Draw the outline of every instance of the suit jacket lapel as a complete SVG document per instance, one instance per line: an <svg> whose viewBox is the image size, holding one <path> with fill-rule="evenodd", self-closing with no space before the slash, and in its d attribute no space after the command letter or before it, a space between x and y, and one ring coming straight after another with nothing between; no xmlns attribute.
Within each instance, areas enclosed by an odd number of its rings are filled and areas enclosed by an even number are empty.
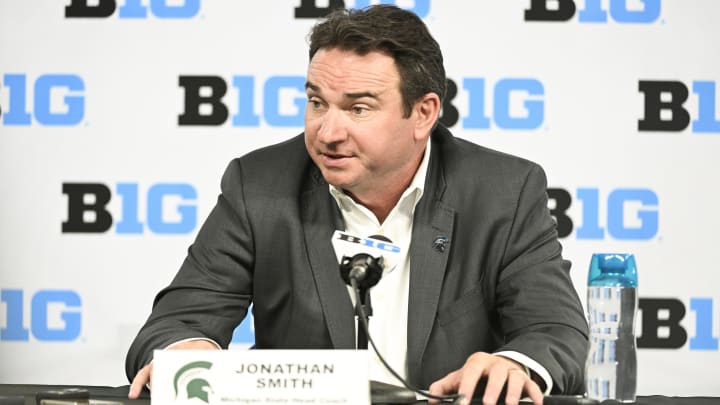
<svg viewBox="0 0 720 405"><path fill-rule="evenodd" d="M347 289L339 274L338 262L332 246L331 239L333 232L338 229L344 229L342 217L335 202L329 192L328 185L323 179L317 168L313 166L311 170L312 186L301 195L302 220L309 263L313 275L332 344L334 348L355 349L355 334L354 313Z"/></svg>
<svg viewBox="0 0 720 405"><path fill-rule="evenodd" d="M441 165L439 145L434 144L429 165L424 196L419 202L414 216L412 241L410 251L411 262L408 313L408 330L407 355L409 379L412 384L421 381L421 362L435 319L453 234L453 227L455 212L452 208L444 205L442 199L445 188L444 174ZM438 241L442 247L437 245Z"/></svg>

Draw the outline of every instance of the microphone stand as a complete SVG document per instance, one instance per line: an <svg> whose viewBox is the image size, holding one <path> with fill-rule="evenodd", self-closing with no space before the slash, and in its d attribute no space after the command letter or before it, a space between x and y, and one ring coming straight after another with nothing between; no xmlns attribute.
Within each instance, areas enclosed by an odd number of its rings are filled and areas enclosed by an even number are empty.
<svg viewBox="0 0 720 405"><path fill-rule="evenodd" d="M464 397L460 395L434 395L422 390L413 387L394 370L381 355L369 333L368 316L372 314L369 290L379 282L382 276L384 261L382 256L375 258L368 254L360 253L351 257L343 256L339 268L342 279L351 286L355 297L355 312L358 318L357 333L357 349L367 349L369 343L386 369L408 389L427 398L443 401L457 403Z"/></svg>
<svg viewBox="0 0 720 405"><path fill-rule="evenodd" d="M424 390L420 390L412 386L393 369L387 362L380 353L377 348L369 333L368 317L364 310L365 306L361 304L363 300L360 293L361 289L358 284L358 279L353 276L349 276L348 281L351 286L356 298L356 312L360 312L360 322L362 327L367 334L368 340L381 362L388 371L409 390L426 398L433 399L447 403L449 402L455 405L459 403L464 399L463 395L456 394L446 395L434 395Z"/></svg>
<svg viewBox="0 0 720 405"><path fill-rule="evenodd" d="M358 322L356 326L357 332L356 349L368 349L368 335L366 329L362 327L361 321L363 314L367 317L372 315L372 309L370 295L370 289L378 283L382 276L384 261L382 257L375 258L368 254L360 253L350 257L344 256L340 264L340 272L343 279L348 285L352 285L351 280L355 280L359 295L356 299L355 314Z"/></svg>
<svg viewBox="0 0 720 405"><path fill-rule="evenodd" d="M368 324L373 313L370 296L370 288L359 288L360 302L355 308L355 313L357 321L357 338L356 342L357 349L368 349L368 336L365 329L361 324L361 318L363 313L366 315Z"/></svg>

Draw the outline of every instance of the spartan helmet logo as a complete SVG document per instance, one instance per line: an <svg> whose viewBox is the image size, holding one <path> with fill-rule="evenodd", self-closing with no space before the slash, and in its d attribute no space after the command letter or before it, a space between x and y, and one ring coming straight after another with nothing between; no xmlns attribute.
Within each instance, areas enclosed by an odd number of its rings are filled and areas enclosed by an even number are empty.
<svg viewBox="0 0 720 405"><path fill-rule="evenodd" d="M188 364L179 369L176 373L174 379L174 390L176 399L184 398L188 400L192 400L196 398L202 402L209 403L208 394L212 393L212 389L206 378L207 371L212 367L212 363L205 361L197 361Z"/></svg>

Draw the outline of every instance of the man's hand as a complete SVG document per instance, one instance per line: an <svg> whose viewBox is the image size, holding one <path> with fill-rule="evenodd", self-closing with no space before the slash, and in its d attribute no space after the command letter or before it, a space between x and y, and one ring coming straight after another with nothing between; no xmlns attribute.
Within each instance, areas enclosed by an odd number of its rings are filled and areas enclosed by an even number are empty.
<svg viewBox="0 0 720 405"><path fill-rule="evenodd" d="M543 405L543 395L538 386L525 371L522 365L508 358L478 351L470 356L462 368L450 373L443 378L433 383L429 388L430 394L441 395L456 393L464 395L463 405L469 404L472 399L476 386L481 378L487 377L487 383L482 401L484 405L495 405L503 387L507 386L505 401L506 405L517 405L524 392L532 400L535 405ZM432 399L431 403L439 402Z"/></svg>
<svg viewBox="0 0 720 405"><path fill-rule="evenodd" d="M132 382L129 390L128 397L130 399L136 399L140 396L143 386L147 385L151 389L152 363L151 362L139 370ZM218 350L217 346L209 341L205 340L189 340L169 346L166 350Z"/></svg>

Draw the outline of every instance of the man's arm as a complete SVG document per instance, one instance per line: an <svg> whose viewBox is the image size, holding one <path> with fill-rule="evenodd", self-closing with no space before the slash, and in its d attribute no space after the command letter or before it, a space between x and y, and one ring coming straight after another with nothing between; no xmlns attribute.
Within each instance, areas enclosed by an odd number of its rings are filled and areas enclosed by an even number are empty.
<svg viewBox="0 0 720 405"><path fill-rule="evenodd" d="M126 361L126 372L129 380L133 380L137 372L151 362L153 350L167 347L173 343L192 338L206 338L216 342L222 347L227 347L234 329L244 318L252 298L253 245L250 225L245 210L240 164L237 160L231 163L225 172L222 182L222 192L216 205L203 225L184 262L171 284L157 295L150 316L129 349Z"/></svg>
<svg viewBox="0 0 720 405"><path fill-rule="evenodd" d="M128 398L131 399L135 399L139 398L143 387L146 386L151 389L151 382L153 363L151 362L138 371L132 381L129 389ZM213 342L206 340L201 339L197 340L189 340L170 345L166 350L219 350L220 348Z"/></svg>
<svg viewBox="0 0 720 405"><path fill-rule="evenodd" d="M512 225L506 241L500 271L495 282L495 310L499 316L501 330L506 343L496 351L509 351L521 353L540 364L552 376L553 392L572 393L582 392L584 362L587 351L587 323L578 297L568 273L570 264L563 260L554 221L548 210L545 175L539 166L531 165L518 195ZM463 367L433 384L432 388L440 393L457 391L470 399L480 378L487 378L484 398L485 403L494 403L503 387L507 388L506 404L515 404L524 391L537 405L543 401L537 385L518 362L487 353L474 353Z"/></svg>
<svg viewBox="0 0 720 405"><path fill-rule="evenodd" d="M549 373L553 381L553 393L582 393L584 388L584 364L588 347L588 327L581 303L569 274L570 262L562 258L562 248L557 237L556 224L547 207L546 177L540 166L532 165L527 175L519 196L516 212L503 257L502 269L496 283L496 308L500 316L502 329L506 343L500 349L520 352L542 365Z"/></svg>

